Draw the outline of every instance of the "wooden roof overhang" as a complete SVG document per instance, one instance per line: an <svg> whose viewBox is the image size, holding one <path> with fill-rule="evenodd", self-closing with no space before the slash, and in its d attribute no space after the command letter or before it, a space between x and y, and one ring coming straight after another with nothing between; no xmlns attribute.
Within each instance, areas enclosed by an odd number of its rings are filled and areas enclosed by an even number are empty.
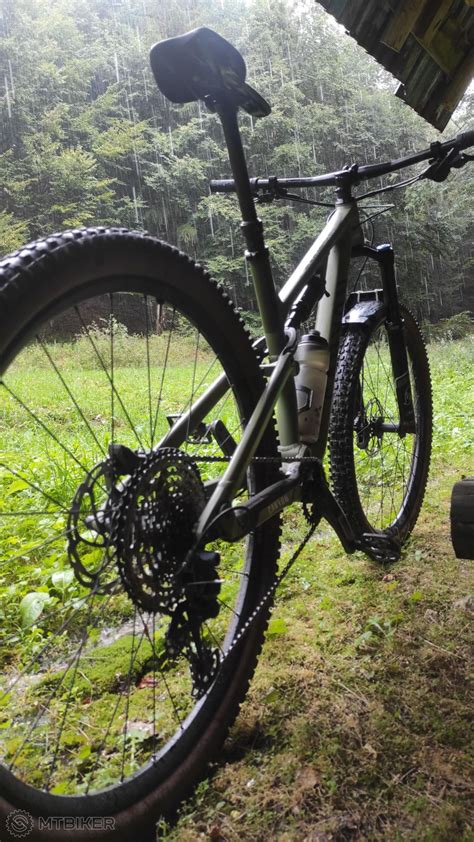
<svg viewBox="0 0 474 842"><path fill-rule="evenodd" d="M320 4L337 19L360 45L401 82L396 94L439 130L443 130L472 79L474 74L474 0L319 0Z"/></svg>

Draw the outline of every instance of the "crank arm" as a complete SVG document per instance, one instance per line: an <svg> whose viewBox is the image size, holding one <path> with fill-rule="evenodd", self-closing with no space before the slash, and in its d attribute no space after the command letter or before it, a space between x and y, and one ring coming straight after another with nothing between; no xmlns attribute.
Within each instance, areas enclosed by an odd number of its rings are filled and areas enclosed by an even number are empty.
<svg viewBox="0 0 474 842"><path fill-rule="evenodd" d="M220 538L231 542L239 540L266 521L277 515L285 508L292 503L301 500L301 465L298 464L296 469L292 471L292 475L269 486L254 496L247 502L223 509L213 523L206 538Z"/></svg>
<svg viewBox="0 0 474 842"><path fill-rule="evenodd" d="M295 463L289 476L258 493L248 502L224 509L213 523L208 535L212 538L222 538L228 541L237 541L269 519L277 515L290 504L303 499L302 463ZM353 553L357 548L356 537L350 523L341 507L324 480L319 480L313 488L312 497L317 500L319 512L325 518L336 533L346 552Z"/></svg>

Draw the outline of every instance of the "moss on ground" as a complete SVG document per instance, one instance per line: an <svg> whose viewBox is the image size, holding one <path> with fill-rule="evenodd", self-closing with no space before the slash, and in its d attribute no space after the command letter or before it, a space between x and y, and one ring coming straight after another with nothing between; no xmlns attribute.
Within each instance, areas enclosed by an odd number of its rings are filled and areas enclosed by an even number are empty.
<svg viewBox="0 0 474 842"><path fill-rule="evenodd" d="M125 679L131 684L136 684L139 679L151 666L154 656L152 644L145 638L138 639L129 634L122 636L109 645L96 647L88 653L84 653L81 659L80 674L75 674L73 666L67 670L61 669L48 673L32 688L31 693L35 698L52 693L54 687L60 685L63 689L63 695L67 695L71 681L73 681L75 695L92 699L99 698L105 694L122 690Z"/></svg>

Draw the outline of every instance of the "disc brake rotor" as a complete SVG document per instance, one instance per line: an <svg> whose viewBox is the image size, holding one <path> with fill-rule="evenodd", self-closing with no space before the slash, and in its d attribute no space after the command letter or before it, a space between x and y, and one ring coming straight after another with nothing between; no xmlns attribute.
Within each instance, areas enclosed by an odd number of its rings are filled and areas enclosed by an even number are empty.
<svg viewBox="0 0 474 842"><path fill-rule="evenodd" d="M363 406L355 421L355 429L357 436L357 445L359 449L366 450L369 456L375 456L381 449L383 436L382 425L384 421L384 412L380 401L374 397L369 400L365 406Z"/></svg>
<svg viewBox="0 0 474 842"><path fill-rule="evenodd" d="M207 620L217 616L220 610L219 595L221 584L218 572L220 554L197 549L188 557L195 542L194 528L206 503L204 487L196 464L187 454L177 448L165 448L145 454L136 453L121 445L112 445L108 459L93 467L76 492L70 512L68 549L71 566L82 585L102 592L123 587L138 611L169 616L170 622L165 637L165 650L172 661L184 655L189 665L195 698L202 696L216 676L221 660L219 650L206 643L202 627Z"/></svg>
<svg viewBox="0 0 474 842"><path fill-rule="evenodd" d="M72 503L68 520L68 558L77 579L82 585L102 593L107 592L116 587L119 582L114 564L115 552L110 535L110 527L114 503L113 474L111 462L107 459L93 467L77 490Z"/></svg>

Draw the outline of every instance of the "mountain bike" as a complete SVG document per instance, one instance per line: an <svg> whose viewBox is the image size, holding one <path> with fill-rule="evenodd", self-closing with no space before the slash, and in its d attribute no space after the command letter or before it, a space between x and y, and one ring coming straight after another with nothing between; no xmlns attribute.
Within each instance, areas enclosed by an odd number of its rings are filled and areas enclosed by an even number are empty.
<svg viewBox="0 0 474 842"><path fill-rule="evenodd" d="M310 178L249 177L237 119L238 108L264 118L271 108L247 83L244 59L229 43L206 27L153 46L150 59L159 89L175 103L201 99L221 120L234 178L211 182L212 192L236 193L242 214L242 230L262 323L262 337L253 341L222 288L200 267L175 249L146 234L106 228L67 231L28 245L0 263L2 424L0 543L1 549L0 834L2 838L130 840L132 833L152 834L157 817L172 810L192 788L224 740L244 698L263 642L274 592L323 518L332 526L347 552L362 551L381 565L396 560L417 519L427 482L432 428L430 374L424 343L414 316L399 301L391 245L369 246L362 237L358 207L362 199L425 179L441 181L470 158L463 150L474 143L474 131L394 161L357 166ZM336 190L331 216L278 294L255 203L298 199L297 189L322 187ZM301 505L308 532L285 564L279 564L280 514L291 504ZM380 271L380 289L348 292L348 270L353 257L374 261ZM354 195L361 183L427 160L424 171L404 181ZM330 483L322 462L329 450Z"/></svg>

